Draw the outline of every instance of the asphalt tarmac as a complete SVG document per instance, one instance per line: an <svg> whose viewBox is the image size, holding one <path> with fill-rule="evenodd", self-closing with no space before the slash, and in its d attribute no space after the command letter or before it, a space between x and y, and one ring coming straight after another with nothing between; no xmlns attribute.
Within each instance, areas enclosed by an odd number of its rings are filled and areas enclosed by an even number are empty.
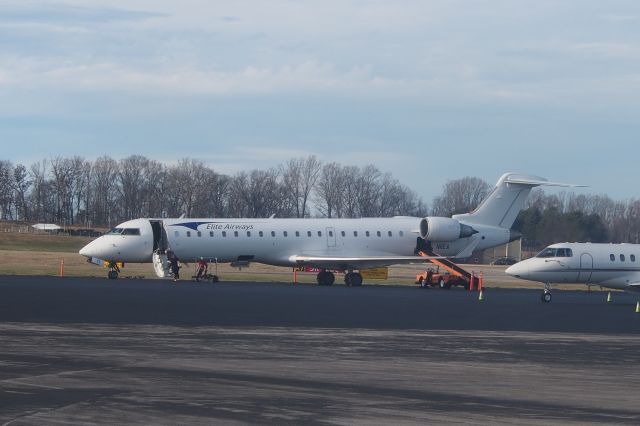
<svg viewBox="0 0 640 426"><path fill-rule="evenodd" d="M73 279L0 277L0 425L45 424L302 424L401 424L446 423L479 424L640 424L640 315L634 311L639 295L613 292L614 303L606 303L606 292L556 291L552 304L540 303L540 291L486 288L484 301L461 289L445 290L373 286L358 288L281 284L241 283L195 284L148 280Z"/></svg>

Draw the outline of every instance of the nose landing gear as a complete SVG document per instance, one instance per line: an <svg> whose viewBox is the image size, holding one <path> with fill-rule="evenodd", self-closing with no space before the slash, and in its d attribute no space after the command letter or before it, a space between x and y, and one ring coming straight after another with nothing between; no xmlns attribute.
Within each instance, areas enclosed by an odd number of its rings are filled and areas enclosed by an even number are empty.
<svg viewBox="0 0 640 426"><path fill-rule="evenodd" d="M116 262L110 262L109 265L108 279L114 280L117 279L120 272L120 268Z"/></svg>
<svg viewBox="0 0 640 426"><path fill-rule="evenodd" d="M551 289L551 284L549 283L545 283L544 286L544 290L541 296L541 300L543 303L547 303L551 302L552 298L552 295L550 291Z"/></svg>

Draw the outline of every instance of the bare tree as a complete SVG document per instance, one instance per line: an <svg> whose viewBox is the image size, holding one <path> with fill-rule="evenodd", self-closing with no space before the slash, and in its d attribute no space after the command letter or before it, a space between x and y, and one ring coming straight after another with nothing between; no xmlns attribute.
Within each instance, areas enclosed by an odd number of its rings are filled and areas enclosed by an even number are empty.
<svg viewBox="0 0 640 426"><path fill-rule="evenodd" d="M465 213L475 209L487 194L490 188L489 184L477 177L465 177L461 179L449 181L444 185L442 194L434 199L432 215L439 216L448 217L454 214Z"/></svg>
<svg viewBox="0 0 640 426"><path fill-rule="evenodd" d="M296 208L296 217L306 217L307 213L307 204L311 193L319 176L322 164L314 155L304 158L292 159L287 162L282 171L284 187Z"/></svg>

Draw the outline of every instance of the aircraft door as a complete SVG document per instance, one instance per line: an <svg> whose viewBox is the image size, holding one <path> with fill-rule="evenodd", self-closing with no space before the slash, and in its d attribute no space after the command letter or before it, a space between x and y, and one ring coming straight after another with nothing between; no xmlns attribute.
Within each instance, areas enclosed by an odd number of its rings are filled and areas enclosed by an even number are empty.
<svg viewBox="0 0 640 426"><path fill-rule="evenodd" d="M152 227L153 233L153 252L165 252L168 246L167 237L166 231L164 226L163 221L160 220L150 221Z"/></svg>
<svg viewBox="0 0 640 426"><path fill-rule="evenodd" d="M327 246L330 247L335 247L336 245L336 240L335 229L332 227L328 227L326 228L327 242Z"/></svg>
<svg viewBox="0 0 640 426"><path fill-rule="evenodd" d="M593 257L588 253L583 253L580 258L580 270L577 281L580 282L589 283L591 280L593 272Z"/></svg>

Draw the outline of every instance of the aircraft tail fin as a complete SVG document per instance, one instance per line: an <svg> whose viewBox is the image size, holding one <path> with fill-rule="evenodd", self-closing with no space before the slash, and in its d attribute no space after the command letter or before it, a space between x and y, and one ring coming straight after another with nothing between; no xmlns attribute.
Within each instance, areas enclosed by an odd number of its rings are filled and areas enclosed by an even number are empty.
<svg viewBox="0 0 640 426"><path fill-rule="evenodd" d="M505 173L498 181L495 187L485 198L475 210L470 213L464 214L454 215L453 218L462 222L472 224L481 224L493 226L497 226L508 229L513 225L519 213L524 207L526 199L533 188L539 186L574 187L582 187L585 185L575 185L562 183L552 182L537 176L531 176L514 173Z"/></svg>

